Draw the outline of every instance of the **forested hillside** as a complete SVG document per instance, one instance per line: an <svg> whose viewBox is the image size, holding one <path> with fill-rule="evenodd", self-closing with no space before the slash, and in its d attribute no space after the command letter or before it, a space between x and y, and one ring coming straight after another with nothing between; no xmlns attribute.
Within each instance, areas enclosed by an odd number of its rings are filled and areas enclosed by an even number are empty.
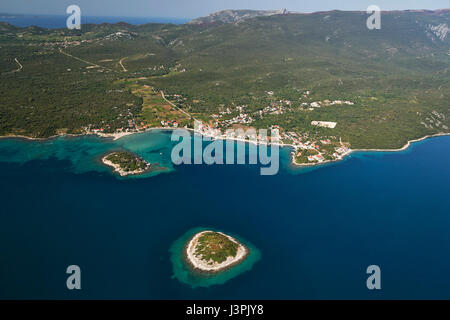
<svg viewBox="0 0 450 320"><path fill-rule="evenodd" d="M450 15L448 11L405 11L382 13L381 30L369 30L366 26L367 14L363 12L328 12L309 14L272 14L233 20L209 18L182 25L151 24L136 26L125 24L83 25L80 31L42 29L37 27L19 28L4 23L0 23L0 71L1 75L0 134L46 137L59 133L79 133L94 129L109 132L146 127L177 120L185 125L186 119L177 119L182 113L171 106L159 96L161 91L182 110L216 127L225 128L236 124L264 129L277 124L284 131L309 136L341 138L355 148L390 148L402 146L407 140L439 132L448 132L450 113L450 36L449 29ZM338 123L335 128L314 127L311 122L318 120Z"/></svg>

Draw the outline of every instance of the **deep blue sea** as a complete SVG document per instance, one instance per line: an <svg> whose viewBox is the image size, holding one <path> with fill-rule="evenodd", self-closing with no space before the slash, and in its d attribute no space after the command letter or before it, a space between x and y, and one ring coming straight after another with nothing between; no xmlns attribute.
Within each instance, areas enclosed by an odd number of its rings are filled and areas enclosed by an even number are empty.
<svg viewBox="0 0 450 320"><path fill-rule="evenodd" d="M0 298L70 298L209 299L338 299L450 298L450 196L450 136L438 137L415 143L407 151L382 153L368 152L354 153L343 161L312 169L298 169L290 167L289 148L281 151L281 171L275 176L260 176L258 165L191 165L171 166L170 161L171 142L169 132L155 131L150 133L128 136L116 141L95 137L63 137L42 142L0 138ZM169 250L174 242L190 229L199 227L212 228L242 237L257 247L262 257L251 268L223 284L202 288L193 288L175 278ZM168 167L165 173L140 178L119 179L98 161L101 156L110 150L130 150L149 160ZM66 289L66 267L74 264L81 267L81 291ZM366 267L377 264L381 269L381 290L369 291L366 286Z"/></svg>
<svg viewBox="0 0 450 320"><path fill-rule="evenodd" d="M2 16L0 13L0 21L4 21L16 26L22 27L33 26L39 26L45 28L66 28L66 21L69 15L24 15ZM163 23L182 24L187 22L191 19L175 18L153 17L125 17L115 16L111 17L105 16L86 16L82 15L81 20L81 24L92 24L111 23L124 22L137 25L139 24L154 23Z"/></svg>

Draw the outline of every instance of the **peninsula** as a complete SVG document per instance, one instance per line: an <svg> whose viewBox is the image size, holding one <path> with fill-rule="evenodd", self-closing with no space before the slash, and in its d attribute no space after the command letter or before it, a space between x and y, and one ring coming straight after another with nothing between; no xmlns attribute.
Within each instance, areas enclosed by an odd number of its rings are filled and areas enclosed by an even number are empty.
<svg viewBox="0 0 450 320"><path fill-rule="evenodd" d="M185 250L187 262L195 269L206 272L210 272L214 273L222 271L245 260L249 252L248 248L246 247L234 238L221 232L206 230L194 235L186 245Z"/></svg>

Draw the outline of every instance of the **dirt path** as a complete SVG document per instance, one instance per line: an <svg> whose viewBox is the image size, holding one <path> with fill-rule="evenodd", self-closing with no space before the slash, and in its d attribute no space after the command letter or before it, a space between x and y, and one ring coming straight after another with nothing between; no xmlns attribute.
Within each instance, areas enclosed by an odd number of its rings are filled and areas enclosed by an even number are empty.
<svg viewBox="0 0 450 320"><path fill-rule="evenodd" d="M17 57L14 59L15 61L19 66L19 68L11 72L17 72L22 71L20 70L24 67L23 66L18 60Z"/></svg>
<svg viewBox="0 0 450 320"><path fill-rule="evenodd" d="M126 59L126 57L124 57L124 58L120 59L119 63L125 73L126 72L129 71L124 67L123 63L122 63L124 59Z"/></svg>
<svg viewBox="0 0 450 320"><path fill-rule="evenodd" d="M166 98L163 91L160 91L162 98L172 106L187 116L191 119L198 121L198 120L188 113L177 106Z"/></svg>
<svg viewBox="0 0 450 320"><path fill-rule="evenodd" d="M114 70L108 68L88 61L74 56L65 52L61 49L59 49L60 53L61 53L67 56L80 61L95 67L104 69L115 72L114 71Z"/></svg>
<svg viewBox="0 0 450 320"><path fill-rule="evenodd" d="M19 68L11 71L2 73L2 75L9 74L10 74L21 71L23 68L23 66L19 61L17 57L14 59L17 64L18 64Z"/></svg>

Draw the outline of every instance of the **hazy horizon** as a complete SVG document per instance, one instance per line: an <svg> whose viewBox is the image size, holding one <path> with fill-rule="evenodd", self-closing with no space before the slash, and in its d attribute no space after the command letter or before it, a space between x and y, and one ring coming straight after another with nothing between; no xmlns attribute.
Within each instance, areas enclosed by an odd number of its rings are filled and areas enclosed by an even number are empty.
<svg viewBox="0 0 450 320"><path fill-rule="evenodd" d="M70 0L42 0L38 3L25 0L3 0L0 4L0 12L13 14L48 15L66 15L66 8L72 4L79 5L84 16L149 17L191 19L207 15L219 11L228 9L233 10L277 10L285 8L289 11L308 13L320 11L340 10L347 11L365 11L369 5L378 5L383 11L402 10L427 10L448 9L450 5L449 0L398 0L394 1L384 0L373 1L359 0L336 1L324 0L317 0L313 2L309 2L294 0L283 0L279 1L267 0L240 0L218 1L196 0L189 1L175 0L168 0L164 2L157 1L133 0L125 2L121 0L80 0L76 1Z"/></svg>

